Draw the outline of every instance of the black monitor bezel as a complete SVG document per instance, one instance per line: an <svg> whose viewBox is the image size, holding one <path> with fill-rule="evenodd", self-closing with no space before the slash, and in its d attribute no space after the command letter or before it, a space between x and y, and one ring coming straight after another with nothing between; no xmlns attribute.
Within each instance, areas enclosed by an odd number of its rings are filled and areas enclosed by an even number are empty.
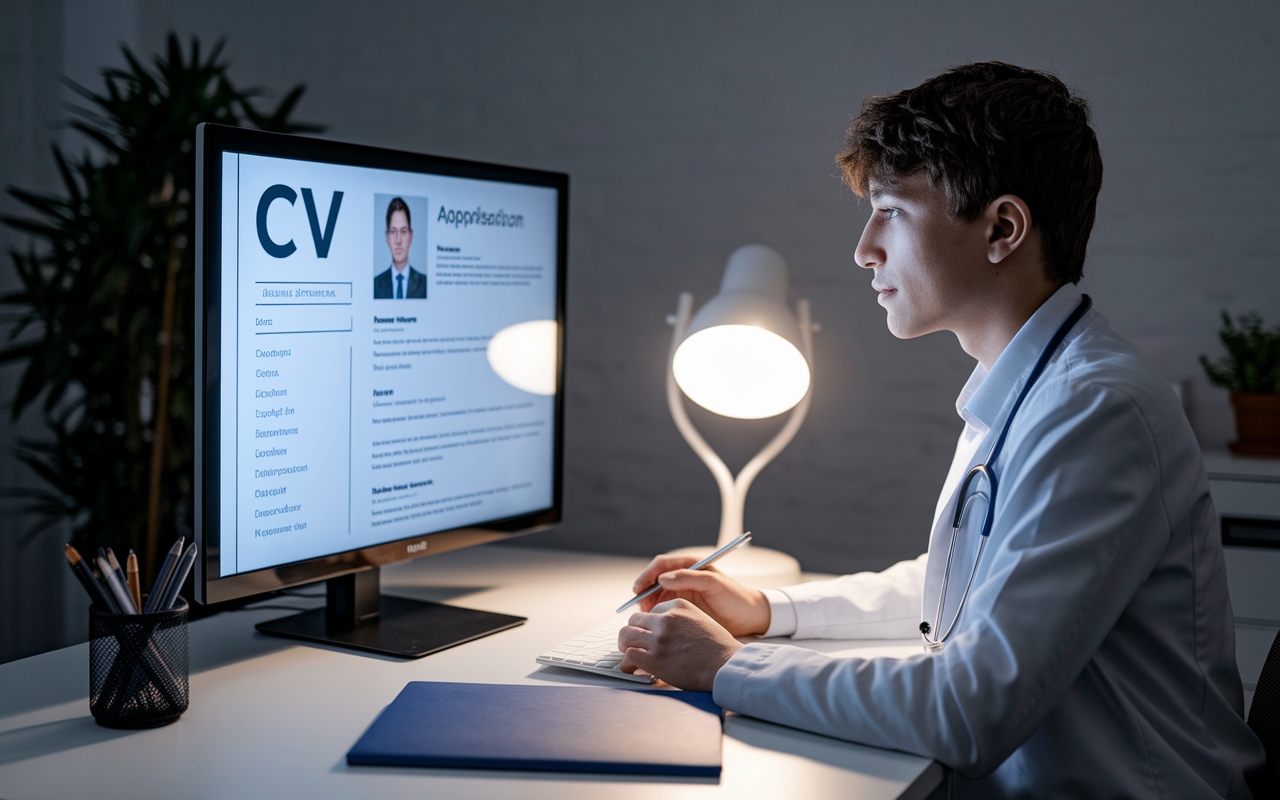
<svg viewBox="0 0 1280 800"><path fill-rule="evenodd" d="M552 527L561 521L563 505L563 448L565 293L567 246L568 178L566 174L455 159L319 139L204 123L196 131L196 240L195 244L196 294L196 375L202 381L195 406L196 436L195 540L200 545L200 556L196 561L195 600L206 604L238 599L463 547L519 536ZM220 575L218 479L221 473L218 448L209 444L219 442L221 241L220 210L222 155L229 152L549 187L558 190L556 319L558 327L552 506L548 509L479 525L426 533L381 544L224 577ZM423 551L409 552L409 546L425 544Z"/></svg>

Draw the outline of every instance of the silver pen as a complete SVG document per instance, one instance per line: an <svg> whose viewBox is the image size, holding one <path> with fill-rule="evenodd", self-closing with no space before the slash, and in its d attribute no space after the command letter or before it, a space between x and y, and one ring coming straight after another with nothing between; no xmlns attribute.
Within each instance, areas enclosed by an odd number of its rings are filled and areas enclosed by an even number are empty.
<svg viewBox="0 0 1280 800"><path fill-rule="evenodd" d="M687 569L698 570L705 568L737 548L748 543L752 536L751 532L747 532ZM615 613L620 613L656 592L662 587L656 581L654 584L619 607Z"/></svg>

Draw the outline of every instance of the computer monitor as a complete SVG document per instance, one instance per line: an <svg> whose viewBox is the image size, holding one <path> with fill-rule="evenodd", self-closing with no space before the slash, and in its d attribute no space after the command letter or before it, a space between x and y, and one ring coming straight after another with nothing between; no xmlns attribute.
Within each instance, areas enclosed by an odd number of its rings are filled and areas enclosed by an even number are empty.
<svg viewBox="0 0 1280 800"><path fill-rule="evenodd" d="M523 619L380 595L379 566L541 530L561 520L564 296L568 176L204 123L197 129L196 264L197 273L196 534L200 549L195 582L196 601L215 603L327 579L328 607L258 626L269 633L413 657L518 624Z"/></svg>

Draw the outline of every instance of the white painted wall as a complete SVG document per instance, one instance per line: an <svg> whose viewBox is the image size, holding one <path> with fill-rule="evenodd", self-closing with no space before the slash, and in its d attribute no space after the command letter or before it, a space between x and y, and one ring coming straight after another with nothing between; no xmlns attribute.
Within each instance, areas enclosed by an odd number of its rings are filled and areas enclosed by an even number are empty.
<svg viewBox="0 0 1280 800"><path fill-rule="evenodd" d="M732 2L619 4L510 2L350 4L138 0L139 47L154 50L168 29L230 40L226 52L238 81L283 90L300 80L309 85L300 113L330 126L327 136L350 141L564 171L571 175L567 476L567 523L528 543L642 554L714 540L719 511L715 484L673 428L664 404L663 370L676 294L691 289L702 302L715 292L726 256L740 244L757 241L779 249L791 263L795 295L812 298L819 334L815 398L809 419L793 445L756 481L746 518L760 543L790 551L813 571L873 569L919 553L960 424L952 403L972 364L947 333L903 343L887 333L868 280L851 259L867 210L840 185L832 158L864 95L906 89L956 61L999 59L1054 71L1092 100L1107 168L1084 285L1103 313L1173 381L1190 380L1193 422L1206 448L1222 448L1232 432L1225 394L1207 386L1195 357L1216 352L1217 311L1255 309L1280 324L1280 223L1273 199L1280 174L1280 8L1270 1L1016 4L1002 2L889 4ZM726 422L695 411L695 419L737 467L779 424Z"/></svg>

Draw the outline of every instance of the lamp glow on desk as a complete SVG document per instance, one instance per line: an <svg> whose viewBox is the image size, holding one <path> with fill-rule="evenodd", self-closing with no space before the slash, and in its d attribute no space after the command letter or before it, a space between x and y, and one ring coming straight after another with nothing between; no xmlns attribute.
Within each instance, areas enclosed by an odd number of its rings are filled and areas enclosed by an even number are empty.
<svg viewBox="0 0 1280 800"><path fill-rule="evenodd" d="M693 315L693 294L680 293L677 312L667 318L675 330L667 373L667 395L671 414L680 433L713 474L721 494L722 512L717 548L742 535L746 492L759 472L788 445L804 421L812 392L812 336L819 328L811 322L808 300L798 300L794 314L788 306L788 267L781 255L766 246L748 245L735 250L728 260L719 293ZM698 405L722 416L743 419L761 419L792 411L791 416L769 443L735 476L691 423L681 397L682 392ZM716 567L751 587L766 588L800 582L800 568L795 558L779 551L748 545L721 560ZM690 546L672 552L702 558L716 548Z"/></svg>

